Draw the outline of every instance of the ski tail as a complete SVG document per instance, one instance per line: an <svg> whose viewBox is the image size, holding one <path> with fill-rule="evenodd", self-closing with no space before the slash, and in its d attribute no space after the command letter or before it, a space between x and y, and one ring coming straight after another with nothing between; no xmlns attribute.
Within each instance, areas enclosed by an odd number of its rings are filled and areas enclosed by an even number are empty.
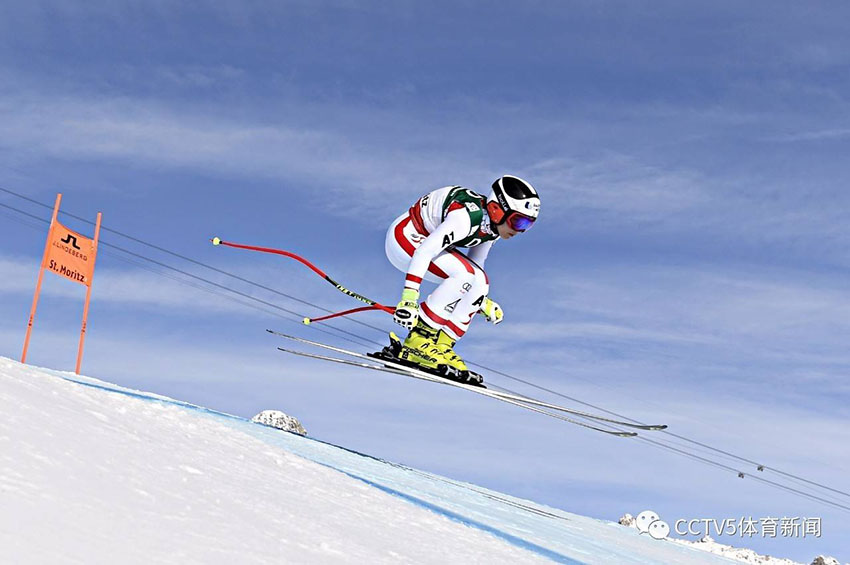
<svg viewBox="0 0 850 565"><path fill-rule="evenodd" d="M606 429L573 419L563 415L548 411L511 399L488 393L492 392L485 388L468 385L439 377L432 376L423 372L401 366L397 367L389 367L385 365L380 365L312 353L303 352L278 346L280 351L300 356L379 371L397 374L452 386L459 386L498 400L510 404L585 428L617 437L636 437L638 432Z"/></svg>
<svg viewBox="0 0 850 565"><path fill-rule="evenodd" d="M379 359L381 363L395 369L406 371L416 377L434 381L447 383L502 400L517 402L532 411L549 410L584 418L608 425L618 426L647 431L656 431L666 429L666 424L644 424L619 420L546 402L527 396L487 389L450 380L421 371L391 360ZM357 358L367 361L375 361L373 356L340 348L326 344L286 334L272 330L266 330L272 334L293 341L321 348L348 356Z"/></svg>

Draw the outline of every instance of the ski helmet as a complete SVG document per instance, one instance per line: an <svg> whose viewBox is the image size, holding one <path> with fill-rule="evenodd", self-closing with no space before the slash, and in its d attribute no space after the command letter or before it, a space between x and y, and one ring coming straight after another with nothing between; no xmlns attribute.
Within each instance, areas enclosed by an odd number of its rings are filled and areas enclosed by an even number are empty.
<svg viewBox="0 0 850 565"><path fill-rule="evenodd" d="M492 186L492 190L488 198L487 207L488 214L493 222L498 225L507 222L512 229L521 232L531 227L538 216L540 207L540 198L535 188L528 182L518 177L510 175L504 175L496 180Z"/></svg>

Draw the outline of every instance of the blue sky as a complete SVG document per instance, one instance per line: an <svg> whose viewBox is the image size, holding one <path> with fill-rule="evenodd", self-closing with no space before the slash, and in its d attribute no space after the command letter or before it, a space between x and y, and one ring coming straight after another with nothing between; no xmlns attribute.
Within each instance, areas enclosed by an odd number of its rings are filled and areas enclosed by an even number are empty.
<svg viewBox="0 0 850 565"><path fill-rule="evenodd" d="M533 2L518 8L515 3L219 2L212 6L166 1L145 4L5 2L0 10L0 186L48 204L63 191L65 210L88 218L103 210L105 225L328 308L356 307L296 263L208 245L211 236L302 252L350 288L393 304L403 281L382 254L386 226L422 193L451 183L486 190L494 177L509 172L530 179L542 193L541 222L522 237L498 244L488 262L493 294L507 312L502 326L475 326L458 351L550 388L636 417L667 421L676 432L847 491L850 304L848 297L850 142L850 40L845 28L850 11L844 3ZM313 436L604 519L652 508L664 517L823 516L822 540L721 539L804 561L823 551L850 561L845 514L634 442L615 441L451 391L286 357L262 330L270 326L316 338L326 336L153 272L109 250L98 259L84 373L244 415L275 407L300 416ZM0 208L0 354L18 358L45 232L14 212ZM29 361L54 368L73 368L83 288L47 278ZM103 239L307 315L316 312L106 233ZM49 212L3 193L0 201L48 219ZM383 315L367 314L361 320L392 330ZM375 341L382 334L348 323ZM66 217L69 228L91 229Z"/></svg>

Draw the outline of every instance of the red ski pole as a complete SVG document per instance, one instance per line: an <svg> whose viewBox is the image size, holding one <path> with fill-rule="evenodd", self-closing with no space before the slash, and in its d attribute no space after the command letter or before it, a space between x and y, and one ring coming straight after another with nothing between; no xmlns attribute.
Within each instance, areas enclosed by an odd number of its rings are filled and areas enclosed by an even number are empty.
<svg viewBox="0 0 850 565"><path fill-rule="evenodd" d="M345 294L369 305L368 307L362 307L315 318L304 318L303 323L308 324L314 321L319 321L363 311L372 310L380 310L392 314L394 313L394 308L386 306L346 288L334 280L308 260L294 253L283 250L272 248L239 244L222 240L218 237L215 237L210 240L216 246L221 245L241 249L281 255L298 261L309 268L315 273L333 286L339 291Z"/></svg>

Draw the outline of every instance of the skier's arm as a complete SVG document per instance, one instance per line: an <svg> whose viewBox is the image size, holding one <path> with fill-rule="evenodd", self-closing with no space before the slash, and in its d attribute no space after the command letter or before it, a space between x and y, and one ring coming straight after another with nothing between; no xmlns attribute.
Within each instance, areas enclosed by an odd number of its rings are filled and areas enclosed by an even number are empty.
<svg viewBox="0 0 850 565"><path fill-rule="evenodd" d="M401 299L394 312L394 321L407 329L411 329L416 325L418 318L418 308L419 288L432 260L453 243L466 237L471 229L471 220L467 211L461 207L449 212L444 220L434 232L430 234L414 252L406 275L405 284Z"/></svg>
<svg viewBox="0 0 850 565"><path fill-rule="evenodd" d="M477 246L470 248L466 255L482 269L492 247L496 240L485 242Z"/></svg>
<svg viewBox="0 0 850 565"><path fill-rule="evenodd" d="M471 228L471 222L469 214L465 208L458 208L448 213L444 221L427 237L413 254L407 273L405 287L418 290L422 280L432 260L455 242L467 237Z"/></svg>

